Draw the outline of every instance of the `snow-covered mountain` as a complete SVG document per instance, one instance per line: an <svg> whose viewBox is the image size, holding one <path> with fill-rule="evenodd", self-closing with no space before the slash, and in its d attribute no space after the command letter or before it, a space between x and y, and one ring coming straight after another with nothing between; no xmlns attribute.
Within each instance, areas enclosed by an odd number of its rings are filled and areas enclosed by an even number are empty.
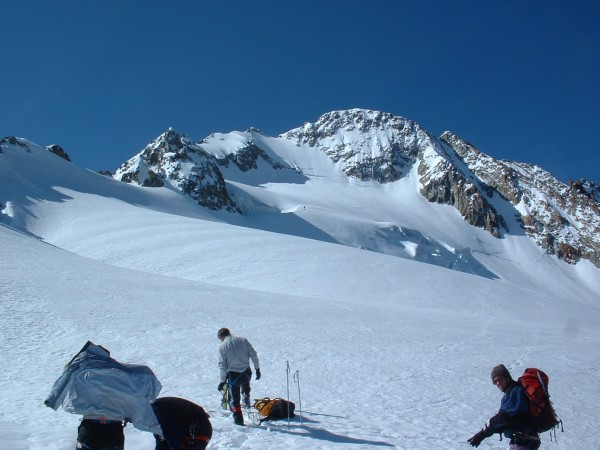
<svg viewBox="0 0 600 450"><path fill-rule="evenodd" d="M487 231L500 240L506 235L526 234L546 252L572 264L585 258L600 268L600 187L591 181L581 180L565 185L539 167L517 162L499 161L479 151L466 141L447 131L438 139L412 121L383 112L356 109L325 114L314 123L307 123L276 138L265 137L257 130L212 135L197 144L170 129L119 168L115 175L116 179L149 187L168 186L194 199L202 206L244 214L257 213L256 205L266 205L271 213L284 211L291 199L264 200L255 188L276 192L278 184L295 184L299 193L306 185L305 180L317 177L343 180L358 191L368 186L382 188L396 186L409 178L403 189L416 191L429 202L453 206L467 223ZM400 224L379 219L366 234L378 237L385 245L348 237L345 221L339 216L338 231L328 230L332 238L339 243L405 256L415 248L419 250L417 259L463 270L481 272L470 253L459 250L448 255L438 235L423 233L421 225L409 230ZM389 208L411 213L381 188L376 195L389 203ZM334 207L330 207L329 216L339 215ZM361 213L358 209L352 220L361 219ZM322 196L329 196L324 186Z"/></svg>
<svg viewBox="0 0 600 450"><path fill-rule="evenodd" d="M18 137L0 140L0 352L5 362L0 380L0 448L15 450L65 450L73 448L79 417L45 407L43 401L65 364L88 339L107 347L119 361L150 365L163 385L162 396L184 396L208 409L215 432L209 449L255 448L341 450L380 447L423 450L468 448L467 441L498 408L500 395L489 379L490 368L504 362L516 377L527 367L540 367L550 375L552 399L566 426L558 441L568 448L596 448L600 362L600 270L583 256L575 265L549 253L523 231L508 193L483 190L485 156L435 139L406 120L358 110L331 114L328 120L272 138L255 131L213 135L197 144L171 130L153 143L154 154L140 154L116 175L133 181L129 184L76 166L58 146L44 147ZM219 409L216 331L224 325L251 339L261 356L262 379L253 383L253 397L286 396L289 380L291 399L299 405L301 386L303 418L256 428L234 426L228 413ZM498 218L496 228L472 225L463 217L461 201L480 198ZM518 163L507 163L521 179L514 189L537 193L548 182ZM370 118L369 133L345 134L343 122L325 128L337 116ZM141 450L153 447L152 435L126 427L127 450ZM597 187L585 181L566 187L597 202ZM442 186L475 186L467 197L451 194L447 205ZM341 137L362 142L361 152L334 145ZM320 140L305 143L314 127L325 127ZM506 448L496 437L487 439L481 448ZM580 233L586 220L583 202L576 211ZM545 433L542 450L556 446ZM439 193L433 202L426 195L433 185ZM377 128L389 119L397 128ZM393 148L385 159L378 147ZM457 173L436 171L446 165Z"/></svg>

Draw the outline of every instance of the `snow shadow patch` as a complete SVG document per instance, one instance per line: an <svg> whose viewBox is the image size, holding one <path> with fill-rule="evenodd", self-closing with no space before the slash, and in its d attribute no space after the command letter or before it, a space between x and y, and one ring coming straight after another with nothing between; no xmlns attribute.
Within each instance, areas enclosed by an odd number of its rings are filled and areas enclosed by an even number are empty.
<svg viewBox="0 0 600 450"><path fill-rule="evenodd" d="M293 424L293 426L297 430L287 429L287 425L280 427L274 427L270 428L270 431L276 431L281 433L304 437L318 440L341 444L364 445L387 447L395 447L395 445L387 442L356 438L339 434L333 433L325 429L310 426Z"/></svg>
<svg viewBox="0 0 600 450"><path fill-rule="evenodd" d="M368 242L362 248L369 250L439 266L458 271L480 276L489 279L498 279L497 275L489 270L474 257L469 249L457 249L445 244L429 238L417 230L391 225L375 229L371 235L367 237Z"/></svg>

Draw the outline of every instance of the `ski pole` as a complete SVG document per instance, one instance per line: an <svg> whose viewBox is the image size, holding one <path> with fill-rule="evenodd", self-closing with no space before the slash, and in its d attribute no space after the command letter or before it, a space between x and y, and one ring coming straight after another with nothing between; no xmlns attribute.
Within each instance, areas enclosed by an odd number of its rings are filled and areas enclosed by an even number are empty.
<svg viewBox="0 0 600 450"><path fill-rule="evenodd" d="M286 361L287 366L286 370L287 388L287 402L288 400L287 406L288 426L289 429L290 427L290 408L289 404L290 398L289 379L290 369L289 361Z"/></svg>
<svg viewBox="0 0 600 450"><path fill-rule="evenodd" d="M294 375L294 382L296 382L298 386L298 397L299 405L300 417L300 421L301 425L303 424L302 409L301 395L300 382L299 370L296 370L295 374Z"/></svg>

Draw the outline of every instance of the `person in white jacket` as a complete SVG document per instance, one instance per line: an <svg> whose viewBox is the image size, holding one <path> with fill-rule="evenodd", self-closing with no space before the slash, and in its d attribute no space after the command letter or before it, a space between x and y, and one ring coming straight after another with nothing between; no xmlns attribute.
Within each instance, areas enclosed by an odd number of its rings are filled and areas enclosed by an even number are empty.
<svg viewBox="0 0 600 450"><path fill-rule="evenodd" d="M256 373L256 381L261 378L260 368L257 353L251 344L246 338L232 335L229 329L225 328L221 328L218 332L218 337L222 342L219 349L219 357L220 381L217 390L222 391L226 383L228 384L229 400L229 406L233 414L235 424L240 425L244 425L240 401L242 394L244 406L250 407L250 382L252 375L252 371L250 367L250 360L252 360Z"/></svg>

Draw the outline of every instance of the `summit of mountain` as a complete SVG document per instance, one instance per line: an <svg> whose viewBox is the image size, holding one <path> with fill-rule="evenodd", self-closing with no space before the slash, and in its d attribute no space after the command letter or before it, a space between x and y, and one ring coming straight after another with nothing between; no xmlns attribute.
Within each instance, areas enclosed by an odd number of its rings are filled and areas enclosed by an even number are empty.
<svg viewBox="0 0 600 450"><path fill-rule="evenodd" d="M600 268L600 205L597 185L591 181L579 180L566 185L538 166L514 161L499 160L482 152L467 141L448 131L436 137L411 120L388 113L364 109L327 112L316 120L274 137L267 136L254 128L243 132L215 133L196 143L170 129L121 166L114 175L116 179L146 187L170 187L195 200L200 205L216 211L221 210L246 215L257 211L282 212L289 201L264 199L264 190L275 191L278 183L294 184L299 190L310 179L320 178L346 183L351 186L402 186L415 192L429 203L452 206L468 224L486 231L495 238L501 239L507 234L525 234L547 253L573 264L585 258ZM364 246L344 237L342 233L332 236L335 241L348 245ZM403 207L390 199L389 208ZM425 234L428 240L434 243L438 237ZM328 196L327 188L322 184L322 196ZM380 247L365 246L380 251Z"/></svg>

